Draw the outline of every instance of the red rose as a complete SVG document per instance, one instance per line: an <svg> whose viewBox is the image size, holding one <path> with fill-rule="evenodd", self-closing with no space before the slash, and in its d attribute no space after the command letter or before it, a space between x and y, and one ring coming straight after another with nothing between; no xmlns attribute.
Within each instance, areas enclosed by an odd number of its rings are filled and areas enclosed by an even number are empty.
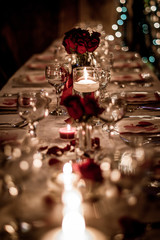
<svg viewBox="0 0 160 240"><path fill-rule="evenodd" d="M82 54L84 54L87 50L87 43L90 37L89 32L87 30L83 30L79 28L77 30L76 37L77 49L77 53Z"/></svg>
<svg viewBox="0 0 160 240"><path fill-rule="evenodd" d="M63 100L63 105L66 107L68 112L70 116L71 117L76 120L81 120L85 114L85 112L82 100L80 96L78 95L71 95L69 96Z"/></svg>
<svg viewBox="0 0 160 240"><path fill-rule="evenodd" d="M63 43L62 43L66 50L68 54L71 54L75 52L77 47L76 41L75 40L76 30L74 27L73 29L65 33L65 36L63 40Z"/></svg>
<svg viewBox="0 0 160 240"><path fill-rule="evenodd" d="M102 113L104 109L99 107L98 101L92 96L88 95L86 97L85 95L84 102L84 106L86 115L91 116L97 116Z"/></svg>
<svg viewBox="0 0 160 240"><path fill-rule="evenodd" d="M87 42L83 41L83 39L78 39L77 44L78 44L77 47L77 53L82 54L83 54L87 51L86 47L86 43Z"/></svg>
<svg viewBox="0 0 160 240"><path fill-rule="evenodd" d="M87 158L88 159L84 159L82 163L77 163L79 164L75 163L73 165L73 170L81 175L82 178L95 181L100 182L104 181L103 180L102 172L101 171L100 166L96 163L95 163L93 159Z"/></svg>
<svg viewBox="0 0 160 240"><path fill-rule="evenodd" d="M83 54L87 52L92 52L98 47L100 40L100 34L97 32L93 32L91 36L90 35L88 30L83 30L80 28L73 28L73 29L65 33L65 36L63 40L63 45L65 48L68 54L76 53L81 54Z"/></svg>
<svg viewBox="0 0 160 240"><path fill-rule="evenodd" d="M90 41L88 41L87 51L89 52L93 52L99 45L100 41L100 34L96 32L93 32L90 38Z"/></svg>
<svg viewBox="0 0 160 240"><path fill-rule="evenodd" d="M63 41L63 44L68 54L71 54L75 52L77 47L77 45L71 40L73 39L66 39L66 37Z"/></svg>

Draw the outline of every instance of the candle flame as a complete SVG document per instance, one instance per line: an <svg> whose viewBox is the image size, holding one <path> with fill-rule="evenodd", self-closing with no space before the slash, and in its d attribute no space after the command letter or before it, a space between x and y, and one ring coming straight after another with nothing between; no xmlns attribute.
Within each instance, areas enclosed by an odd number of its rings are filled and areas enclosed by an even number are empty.
<svg viewBox="0 0 160 240"><path fill-rule="evenodd" d="M84 236L85 232L85 222L83 217L80 213L72 211L71 212L65 215L63 219L62 226L63 235L65 240L69 240L67 239L73 240L77 239L78 240L84 240L85 238Z"/></svg>
<svg viewBox="0 0 160 240"><path fill-rule="evenodd" d="M67 131L70 131L71 129L71 125L69 124L67 124Z"/></svg>
<svg viewBox="0 0 160 240"><path fill-rule="evenodd" d="M85 66L84 71L84 77L86 81L88 77L88 73Z"/></svg>
<svg viewBox="0 0 160 240"><path fill-rule="evenodd" d="M71 163L65 163L63 167L63 173L66 175L70 175L72 172L72 167Z"/></svg>

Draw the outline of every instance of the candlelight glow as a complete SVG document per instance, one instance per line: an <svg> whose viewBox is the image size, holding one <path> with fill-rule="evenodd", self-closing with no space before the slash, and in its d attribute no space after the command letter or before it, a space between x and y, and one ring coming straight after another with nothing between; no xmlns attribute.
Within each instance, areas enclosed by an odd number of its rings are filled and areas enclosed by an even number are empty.
<svg viewBox="0 0 160 240"><path fill-rule="evenodd" d="M70 175L72 172L72 167L70 163L65 163L63 167L63 171L64 175Z"/></svg>
<svg viewBox="0 0 160 240"><path fill-rule="evenodd" d="M63 180L65 189L66 189L70 190L72 187L72 167L70 163L65 163L63 167Z"/></svg>
<svg viewBox="0 0 160 240"><path fill-rule="evenodd" d="M80 207L82 201L82 197L80 193L80 192L75 189L72 190L68 191L65 191L62 196L62 201L66 206L68 211L69 210L78 210Z"/></svg>
<svg viewBox="0 0 160 240"><path fill-rule="evenodd" d="M71 125L69 124L67 124L67 130L70 131L71 129Z"/></svg>
<svg viewBox="0 0 160 240"><path fill-rule="evenodd" d="M86 69L86 66L84 69L84 75L85 81L86 81L88 77L88 73Z"/></svg>
<svg viewBox="0 0 160 240"><path fill-rule="evenodd" d="M85 238L85 222L83 217L80 213L70 211L72 212L70 212L64 216L62 224L63 238L65 240L84 240Z"/></svg>

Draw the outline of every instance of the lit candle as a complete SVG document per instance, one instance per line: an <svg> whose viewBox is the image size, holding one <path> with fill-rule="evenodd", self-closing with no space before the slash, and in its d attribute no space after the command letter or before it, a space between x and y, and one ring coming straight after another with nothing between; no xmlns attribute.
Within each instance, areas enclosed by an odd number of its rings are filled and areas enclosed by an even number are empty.
<svg viewBox="0 0 160 240"><path fill-rule="evenodd" d="M99 86L99 82L98 81L94 81L92 77L91 78L90 76L88 80L88 73L86 69L86 66L84 69L84 75L83 77L79 79L79 81L74 82L73 85L74 90L76 90L78 92L96 92L94 91L98 90Z"/></svg>
<svg viewBox="0 0 160 240"><path fill-rule="evenodd" d="M62 239L65 240L69 240L67 239L73 240L77 239L78 240L82 240L86 239L85 234L85 223L84 218L80 213L75 211L70 211L72 212L69 212L64 216L62 224Z"/></svg>
<svg viewBox="0 0 160 240"><path fill-rule="evenodd" d="M67 123L67 127L63 128L60 128L59 131L60 137L63 139L73 139L75 136L75 128L73 128L68 124Z"/></svg>
<svg viewBox="0 0 160 240"><path fill-rule="evenodd" d="M63 167L63 178L64 188L69 190L70 189L72 188L72 165L69 163L65 163Z"/></svg>

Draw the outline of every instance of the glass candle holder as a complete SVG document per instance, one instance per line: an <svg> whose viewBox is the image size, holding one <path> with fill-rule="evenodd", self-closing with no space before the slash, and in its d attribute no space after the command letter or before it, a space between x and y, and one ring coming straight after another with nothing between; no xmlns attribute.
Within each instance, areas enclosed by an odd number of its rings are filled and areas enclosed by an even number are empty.
<svg viewBox="0 0 160 240"><path fill-rule="evenodd" d="M73 69L73 88L75 92L82 93L91 93L97 91L99 88L99 81L98 74L96 68L87 66L85 67L78 67Z"/></svg>

